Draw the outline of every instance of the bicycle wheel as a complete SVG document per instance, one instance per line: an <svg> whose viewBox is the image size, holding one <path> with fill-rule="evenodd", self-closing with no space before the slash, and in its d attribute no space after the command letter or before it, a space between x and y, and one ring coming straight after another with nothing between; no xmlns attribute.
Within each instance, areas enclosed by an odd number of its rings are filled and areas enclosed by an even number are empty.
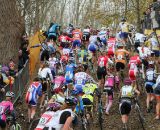
<svg viewBox="0 0 160 130"><path fill-rule="evenodd" d="M102 115L103 117L103 112L102 101L100 101L98 109L98 121L100 126L100 130L103 130L103 120Z"/></svg>
<svg viewBox="0 0 160 130"><path fill-rule="evenodd" d="M139 105L137 105L137 109L136 107L139 119L140 122L143 130L145 130L144 123L144 118L140 109Z"/></svg>
<svg viewBox="0 0 160 130"><path fill-rule="evenodd" d="M34 130L36 127L40 119L41 118L36 118L38 119L33 120L30 125L28 130Z"/></svg>
<svg viewBox="0 0 160 130"><path fill-rule="evenodd" d="M16 126L14 124L10 126L9 129L12 130L16 130Z"/></svg>
<svg viewBox="0 0 160 130"><path fill-rule="evenodd" d="M16 124L16 130L22 130L21 125L17 123Z"/></svg>

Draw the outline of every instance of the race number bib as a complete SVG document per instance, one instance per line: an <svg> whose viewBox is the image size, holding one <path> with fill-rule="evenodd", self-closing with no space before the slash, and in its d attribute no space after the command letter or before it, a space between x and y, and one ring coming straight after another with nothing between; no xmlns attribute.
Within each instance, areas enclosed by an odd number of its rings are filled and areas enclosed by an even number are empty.
<svg viewBox="0 0 160 130"><path fill-rule="evenodd" d="M41 120L40 118L39 124L44 125L49 122L49 120L53 117L49 115L42 115Z"/></svg>
<svg viewBox="0 0 160 130"><path fill-rule="evenodd" d="M83 83L83 79L78 79L77 82L77 84L81 85Z"/></svg>
<svg viewBox="0 0 160 130"><path fill-rule="evenodd" d="M130 68L130 69L134 70L136 67L137 66L133 63L131 63Z"/></svg>
<svg viewBox="0 0 160 130"><path fill-rule="evenodd" d="M154 77L154 71L148 71L146 75L147 75L147 79L150 81L152 81Z"/></svg>
<svg viewBox="0 0 160 130"><path fill-rule="evenodd" d="M122 55L118 55L117 58L118 60L122 60L123 58L123 56Z"/></svg>
<svg viewBox="0 0 160 130"><path fill-rule="evenodd" d="M61 41L63 42L67 42L65 37L62 37Z"/></svg>
<svg viewBox="0 0 160 130"><path fill-rule="evenodd" d="M102 61L104 60L100 61L99 65L100 67L104 67L104 61Z"/></svg>

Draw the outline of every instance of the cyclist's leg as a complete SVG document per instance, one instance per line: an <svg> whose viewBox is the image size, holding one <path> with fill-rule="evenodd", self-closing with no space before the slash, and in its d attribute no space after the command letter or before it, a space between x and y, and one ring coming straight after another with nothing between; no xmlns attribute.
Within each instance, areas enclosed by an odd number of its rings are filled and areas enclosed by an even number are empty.
<svg viewBox="0 0 160 130"><path fill-rule="evenodd" d="M31 116L30 120L33 120L34 117L36 112L36 106L31 106Z"/></svg>
<svg viewBox="0 0 160 130"><path fill-rule="evenodd" d="M109 111L113 103L113 90L109 90L111 91L108 91L108 103L106 109L106 114L109 115Z"/></svg>
<svg viewBox="0 0 160 130"><path fill-rule="evenodd" d="M43 107L43 104L47 90L47 82L44 82L42 85L42 94L40 102L40 108Z"/></svg>
<svg viewBox="0 0 160 130"><path fill-rule="evenodd" d="M160 119L160 86L157 86L154 90L154 92L156 99L157 104L156 105L156 115L155 119Z"/></svg>

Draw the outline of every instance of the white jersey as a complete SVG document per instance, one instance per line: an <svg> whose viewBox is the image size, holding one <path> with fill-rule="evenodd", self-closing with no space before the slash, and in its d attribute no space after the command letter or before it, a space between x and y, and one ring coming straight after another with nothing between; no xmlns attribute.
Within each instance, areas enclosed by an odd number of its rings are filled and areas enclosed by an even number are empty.
<svg viewBox="0 0 160 130"><path fill-rule="evenodd" d="M88 34L90 33L90 29L85 29L84 28L83 33L85 34L89 33Z"/></svg>
<svg viewBox="0 0 160 130"><path fill-rule="evenodd" d="M65 124L61 124L60 119L63 112L67 111L71 113L71 117L73 117L74 119L75 115L72 111L71 109L66 109L64 110L59 110L55 112L51 111L48 111L46 112L42 115L40 120L35 130L37 129L39 130L43 130L44 127L49 127L49 130L51 130L53 128L57 130L61 130L61 129L64 125Z"/></svg>
<svg viewBox="0 0 160 130"><path fill-rule="evenodd" d="M53 81L53 77L51 71L51 69L49 68L42 68L44 69L40 68L38 72L38 76L41 78L47 78L48 74L50 78L51 80L52 81Z"/></svg>
<svg viewBox="0 0 160 130"><path fill-rule="evenodd" d="M49 58L49 68L54 69L56 68L56 64L58 60L57 58L53 57L54 58Z"/></svg>
<svg viewBox="0 0 160 130"><path fill-rule="evenodd" d="M93 44L97 43L97 35L91 35L89 39L89 43Z"/></svg>
<svg viewBox="0 0 160 130"><path fill-rule="evenodd" d="M138 48L140 58L143 59L151 55L151 50L149 48L145 47L138 47L137 50Z"/></svg>
<svg viewBox="0 0 160 130"><path fill-rule="evenodd" d="M130 84L129 86L127 85L126 85L122 87L121 94L122 99L123 97L130 98L133 96L133 88Z"/></svg>
<svg viewBox="0 0 160 130"><path fill-rule="evenodd" d="M145 35L140 33L136 33L135 36L135 41L139 41L140 43L144 43L146 36Z"/></svg>
<svg viewBox="0 0 160 130"><path fill-rule="evenodd" d="M147 81L153 81L155 78L155 73L157 72L153 69L147 69L146 72L146 77Z"/></svg>

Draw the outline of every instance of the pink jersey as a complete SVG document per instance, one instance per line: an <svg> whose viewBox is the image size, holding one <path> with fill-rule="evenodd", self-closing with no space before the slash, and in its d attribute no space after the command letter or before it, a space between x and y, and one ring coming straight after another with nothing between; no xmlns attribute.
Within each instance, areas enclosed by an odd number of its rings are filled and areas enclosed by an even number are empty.
<svg viewBox="0 0 160 130"><path fill-rule="evenodd" d="M98 59L98 66L101 67L105 67L107 65L108 61L108 57L106 56L100 56Z"/></svg>
<svg viewBox="0 0 160 130"><path fill-rule="evenodd" d="M14 110L13 105L13 103L9 101L2 101L0 104L0 118L5 121L6 121L6 117L5 113L7 110L12 111Z"/></svg>
<svg viewBox="0 0 160 130"><path fill-rule="evenodd" d="M63 76L57 76L54 81L55 84L54 89L58 88L59 87L63 84L65 83L65 77Z"/></svg>

